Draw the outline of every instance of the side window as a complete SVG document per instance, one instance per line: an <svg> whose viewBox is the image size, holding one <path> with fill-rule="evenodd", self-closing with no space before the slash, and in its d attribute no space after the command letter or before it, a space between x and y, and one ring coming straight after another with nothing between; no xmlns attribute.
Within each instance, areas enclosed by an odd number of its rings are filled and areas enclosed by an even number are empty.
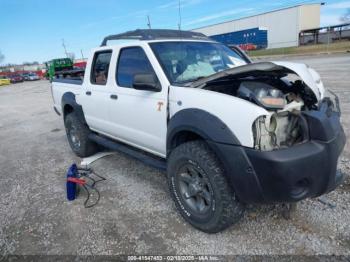
<svg viewBox="0 0 350 262"><path fill-rule="evenodd" d="M101 85L105 85L107 82L108 77L108 73L112 52L112 51L108 50L110 51L104 51L95 53L91 72L91 83L94 84Z"/></svg>
<svg viewBox="0 0 350 262"><path fill-rule="evenodd" d="M117 82L120 87L132 88L133 78L135 74L155 74L153 68L144 51L141 47L132 47L128 48L121 49L118 61L117 74Z"/></svg>

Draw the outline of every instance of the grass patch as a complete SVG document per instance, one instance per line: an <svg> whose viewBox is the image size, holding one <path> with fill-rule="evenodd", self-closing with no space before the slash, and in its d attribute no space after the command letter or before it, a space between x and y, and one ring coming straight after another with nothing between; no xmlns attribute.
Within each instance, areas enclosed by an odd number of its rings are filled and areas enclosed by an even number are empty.
<svg viewBox="0 0 350 262"><path fill-rule="evenodd" d="M248 52L249 56L254 57L264 56L279 55L308 54L322 53L333 52L344 52L349 51L350 53L350 41L345 41L343 42L333 43L329 45L325 44L311 45L296 47L277 48L251 51Z"/></svg>

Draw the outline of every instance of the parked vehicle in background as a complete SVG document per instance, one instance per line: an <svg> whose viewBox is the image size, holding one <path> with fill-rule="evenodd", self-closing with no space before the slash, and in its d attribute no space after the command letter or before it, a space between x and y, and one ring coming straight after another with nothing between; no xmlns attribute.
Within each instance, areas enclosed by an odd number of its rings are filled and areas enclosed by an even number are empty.
<svg viewBox="0 0 350 262"><path fill-rule="evenodd" d="M9 85L11 82L11 80L5 76L0 76L0 86L5 85Z"/></svg>
<svg viewBox="0 0 350 262"><path fill-rule="evenodd" d="M12 83L16 83L23 82L24 80L24 78L19 74L13 74L15 75L10 75L9 78L11 82Z"/></svg>
<svg viewBox="0 0 350 262"><path fill-rule="evenodd" d="M72 59L68 58L57 58L59 59L54 59L48 62L46 62L47 73L46 77L51 81L56 77L63 75L67 73L67 71L70 71L74 69L73 67L73 63Z"/></svg>
<svg viewBox="0 0 350 262"><path fill-rule="evenodd" d="M29 73L23 73L21 76L23 77L24 81L28 81L29 79Z"/></svg>
<svg viewBox="0 0 350 262"><path fill-rule="evenodd" d="M69 143L73 151L80 157L87 157L97 152L99 144L123 152L154 166L167 171L169 189L180 214L196 228L209 233L219 232L241 219L246 204L259 203L292 203L322 195L334 190L342 181L343 174L337 171L337 162L347 140L340 122L341 115L338 97L327 92L318 73L307 65L288 62L267 62L253 63L238 47L231 49L199 33L173 30L137 30L123 34L106 37L101 46L93 50L87 64L84 79L53 79L52 90L55 111L63 118ZM107 40L132 39L115 45L107 45Z"/></svg>
<svg viewBox="0 0 350 262"><path fill-rule="evenodd" d="M32 73L26 73L22 74L23 77L25 81L33 81L40 80L40 78L36 73L30 72Z"/></svg>
<svg viewBox="0 0 350 262"><path fill-rule="evenodd" d="M239 46L242 50L246 51L250 51L255 50L257 49L257 45L256 45L249 43L247 44L240 44Z"/></svg>

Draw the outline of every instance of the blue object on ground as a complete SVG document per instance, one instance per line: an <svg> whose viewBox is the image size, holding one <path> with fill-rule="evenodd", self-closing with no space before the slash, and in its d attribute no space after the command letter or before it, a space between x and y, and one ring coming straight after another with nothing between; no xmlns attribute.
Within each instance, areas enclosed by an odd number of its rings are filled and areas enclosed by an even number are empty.
<svg viewBox="0 0 350 262"><path fill-rule="evenodd" d="M67 180L66 184L67 192L67 198L70 202L71 201L75 200L76 196L76 183L68 181L68 179L69 177L76 178L78 177L78 169L76 164L72 164L68 170L67 175Z"/></svg>

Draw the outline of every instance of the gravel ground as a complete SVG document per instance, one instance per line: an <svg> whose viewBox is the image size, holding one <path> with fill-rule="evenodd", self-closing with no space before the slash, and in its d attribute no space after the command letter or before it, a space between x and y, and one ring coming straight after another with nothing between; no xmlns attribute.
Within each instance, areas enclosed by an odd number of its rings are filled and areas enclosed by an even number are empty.
<svg viewBox="0 0 350 262"><path fill-rule="evenodd" d="M70 255L167 254L256 255L262 254L337 255L350 255L350 167L349 160L350 152L348 144L340 162L340 168L346 177L344 184L335 191L321 198L302 201L290 220L283 219L281 214L282 206L249 206L244 218L236 225L219 234L209 235L198 231L185 222L176 211L168 193L165 174L146 166L139 162L117 153L99 160L92 165L95 171L108 179L99 184L102 197L98 205L91 209L86 209L82 206L86 195L82 194L75 202L67 202L65 198L65 171L71 163L81 161L71 151L66 139L62 120L53 113L49 84L46 80L0 87L0 207L0 254L51 255L63 254ZM320 72L326 85L340 95L343 112L343 122L349 138L350 104L350 56L341 56L309 57L292 58L309 64Z"/></svg>

